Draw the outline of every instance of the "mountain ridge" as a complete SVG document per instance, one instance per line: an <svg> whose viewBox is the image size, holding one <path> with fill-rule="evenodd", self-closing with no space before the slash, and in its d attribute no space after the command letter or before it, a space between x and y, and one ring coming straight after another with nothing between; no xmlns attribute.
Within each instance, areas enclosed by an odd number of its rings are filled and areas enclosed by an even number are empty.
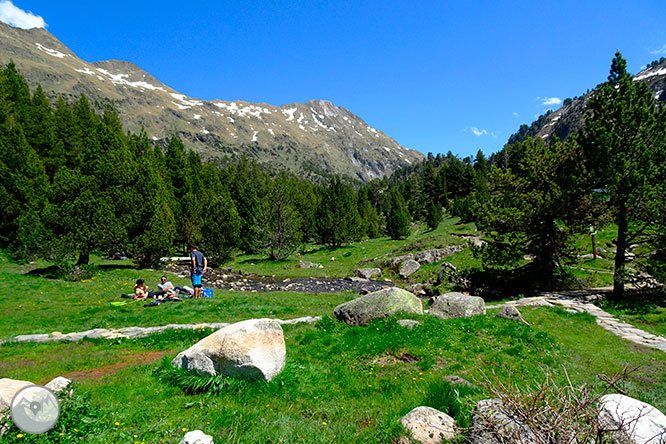
<svg viewBox="0 0 666 444"><path fill-rule="evenodd" d="M83 94L99 109L111 101L119 111L125 130L137 132L144 128L155 144L164 144L173 136L178 136L186 145L206 158L216 159L245 155L256 158L259 162L285 168L304 175L336 174L367 181L387 175L399 168L422 160L426 157L418 151L407 149L345 108L324 100L312 100L305 103L291 103L278 106L244 101L204 100L187 96L166 85L134 63L120 60L85 62L45 29L24 30L0 23L0 63L4 64L13 61L32 89L40 84L49 99L53 101L60 97L72 103Z"/></svg>
<svg viewBox="0 0 666 444"><path fill-rule="evenodd" d="M598 84L594 89L587 91L583 96L566 99L558 110L552 111L540 116L529 125L521 125L518 131L509 137L507 144L511 144L523 141L529 137L540 138L550 142L555 135L559 140L565 140L580 130L584 124L584 118L589 98L599 86ZM666 88L666 58L662 58L651 63L632 78L634 82L640 81L647 83L649 87L655 93L655 99L663 104L666 103L666 94L662 94Z"/></svg>

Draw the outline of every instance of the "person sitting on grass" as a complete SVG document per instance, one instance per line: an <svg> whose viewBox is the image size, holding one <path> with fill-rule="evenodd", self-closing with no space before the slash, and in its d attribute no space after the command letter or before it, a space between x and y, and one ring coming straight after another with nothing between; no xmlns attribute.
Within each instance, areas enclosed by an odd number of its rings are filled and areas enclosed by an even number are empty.
<svg viewBox="0 0 666 444"><path fill-rule="evenodd" d="M145 284L145 280L140 278L139 280L138 278L134 287L134 299L136 300L147 299L149 295L149 289Z"/></svg>
<svg viewBox="0 0 666 444"><path fill-rule="evenodd" d="M167 277L163 275L161 278L161 282L158 286L159 290L150 293L155 295L162 296L172 297L176 296L180 293L186 293L190 294L188 290L184 288L179 286L175 286L169 281L167 281Z"/></svg>

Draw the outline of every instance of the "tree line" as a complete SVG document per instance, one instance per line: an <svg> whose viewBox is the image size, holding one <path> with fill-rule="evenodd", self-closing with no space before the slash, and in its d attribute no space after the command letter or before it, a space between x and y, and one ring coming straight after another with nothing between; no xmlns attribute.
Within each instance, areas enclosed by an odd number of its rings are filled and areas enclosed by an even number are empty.
<svg viewBox="0 0 666 444"><path fill-rule="evenodd" d="M641 245L646 252L635 267L663 281L666 277L666 115L645 83L633 82L620 53L615 54L608 80L592 93L583 130L566 141L533 139L510 144L488 158L482 153L461 159L451 153L428 156L424 162L400 169L391 176L360 185L335 176L326 183L314 183L285 172L269 171L246 156L232 161L203 161L196 153L185 149L179 138L172 138L166 146L152 143L145 132L124 134L117 111L108 104L97 114L84 95L70 105L60 99L51 106L39 86L32 95L27 84L11 63L0 71L0 241L0 246L19 261L43 257L59 262L87 263L91 254L130 250L141 266L156 265L160 257L184 249L188 243L196 243L216 266L241 253L264 253L273 260L283 260L311 241L333 248L361 239L388 236L394 239L407 237L414 223L422 223L435 230L445 212L475 223L485 234L486 244L474 252L484 263L480 272L496 276L498 271L523 271L518 276L550 287L561 281L576 258L572 240L589 229L614 223L618 230L615 259L615 296L622 299L628 278L627 253L631 245Z"/></svg>

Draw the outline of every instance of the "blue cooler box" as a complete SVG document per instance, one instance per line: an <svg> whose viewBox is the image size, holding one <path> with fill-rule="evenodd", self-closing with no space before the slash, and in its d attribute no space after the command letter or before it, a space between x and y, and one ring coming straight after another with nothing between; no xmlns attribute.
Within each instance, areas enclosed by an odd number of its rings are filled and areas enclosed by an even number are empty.
<svg viewBox="0 0 666 444"><path fill-rule="evenodd" d="M212 298L213 296L213 289L211 288L202 288L202 296L206 298Z"/></svg>

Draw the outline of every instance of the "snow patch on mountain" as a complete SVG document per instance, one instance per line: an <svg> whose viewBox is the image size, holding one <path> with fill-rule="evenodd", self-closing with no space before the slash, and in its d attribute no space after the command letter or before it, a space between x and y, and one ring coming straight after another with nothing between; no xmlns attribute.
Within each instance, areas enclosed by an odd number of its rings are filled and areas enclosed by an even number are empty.
<svg viewBox="0 0 666 444"><path fill-rule="evenodd" d="M649 68L633 78L633 81L637 81L646 79L652 77L657 76L661 76L666 75L666 67L659 69L657 69Z"/></svg>
<svg viewBox="0 0 666 444"><path fill-rule="evenodd" d="M56 50L45 47L39 43L35 43L36 46L42 51L54 57L61 58L68 56L68 55Z"/></svg>
<svg viewBox="0 0 666 444"><path fill-rule="evenodd" d="M287 109L282 109L282 113L286 116L288 116L286 120L286 121L290 121L294 120L294 114L297 110L297 108L291 108Z"/></svg>

